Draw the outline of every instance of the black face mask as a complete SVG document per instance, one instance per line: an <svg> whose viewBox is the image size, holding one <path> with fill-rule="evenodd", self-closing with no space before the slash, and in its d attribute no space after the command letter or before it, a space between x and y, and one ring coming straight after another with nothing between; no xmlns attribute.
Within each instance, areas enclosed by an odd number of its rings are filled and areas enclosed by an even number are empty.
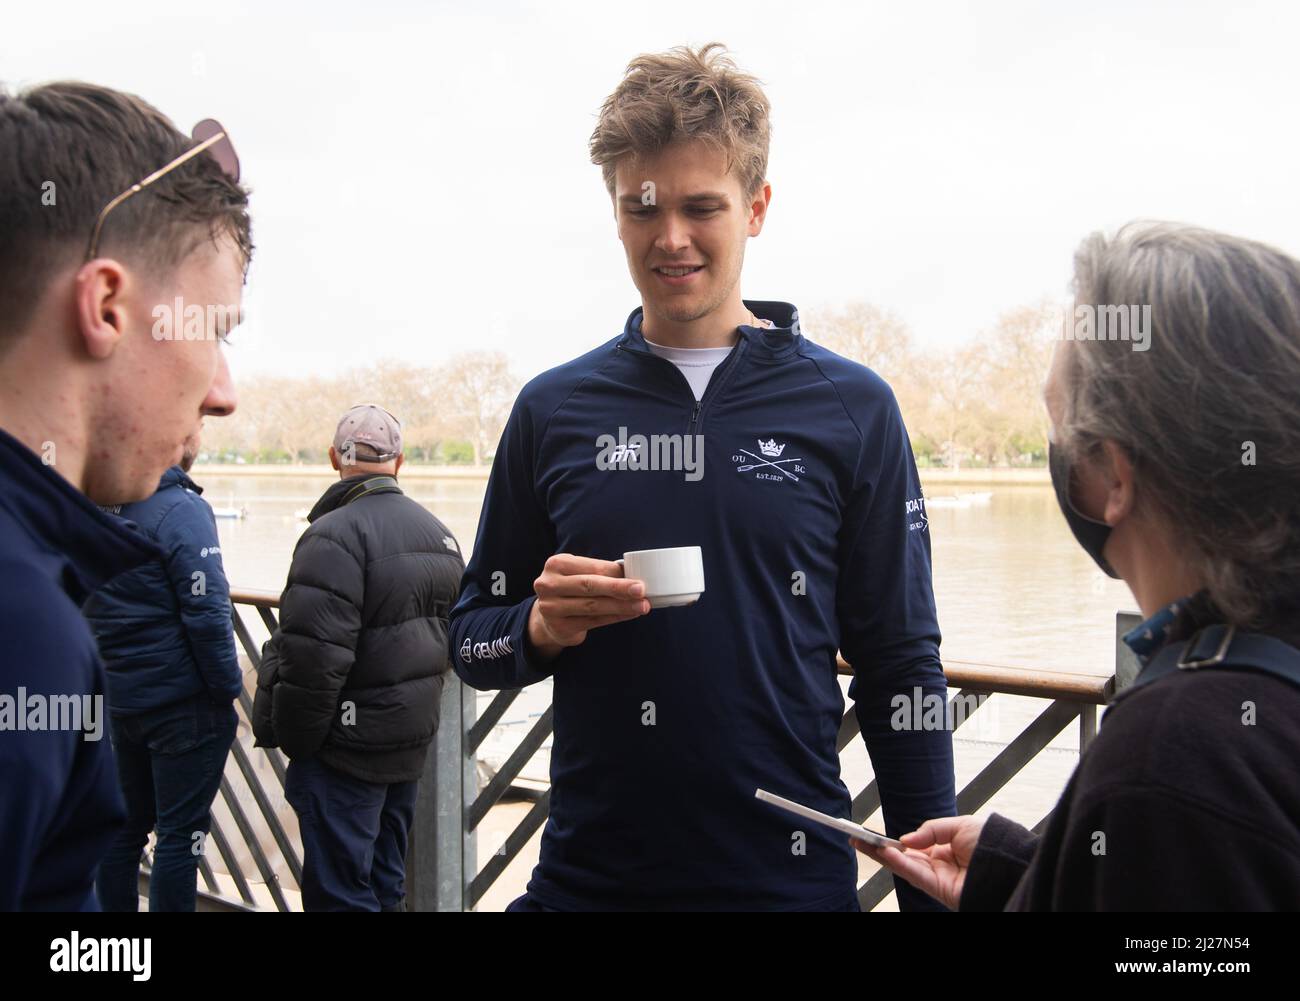
<svg viewBox="0 0 1300 1001"><path fill-rule="evenodd" d="M1096 521L1084 515L1075 508L1070 496L1071 470L1064 453L1058 452L1049 441L1049 469L1052 482L1060 508L1077 542L1093 559L1103 572L1116 580L1120 577L1102 555L1106 543L1111 533L1111 527L1102 522Z"/></svg>

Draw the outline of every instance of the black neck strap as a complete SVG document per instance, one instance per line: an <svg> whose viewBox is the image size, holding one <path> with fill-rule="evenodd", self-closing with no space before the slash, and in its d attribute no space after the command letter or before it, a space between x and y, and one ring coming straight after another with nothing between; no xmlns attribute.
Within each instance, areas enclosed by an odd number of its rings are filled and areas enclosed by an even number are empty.
<svg viewBox="0 0 1300 1001"><path fill-rule="evenodd" d="M1264 634L1240 632L1233 626L1216 624L1201 629L1185 642L1171 643L1154 656L1140 672L1132 685L1113 700L1112 705L1133 690L1172 673L1208 669L1246 669L1265 673L1300 686L1300 650L1281 640Z"/></svg>
<svg viewBox="0 0 1300 1001"><path fill-rule="evenodd" d="M348 490L340 502L339 507L344 506L361 497L374 493L401 492L395 476L376 476L363 481L357 484Z"/></svg>

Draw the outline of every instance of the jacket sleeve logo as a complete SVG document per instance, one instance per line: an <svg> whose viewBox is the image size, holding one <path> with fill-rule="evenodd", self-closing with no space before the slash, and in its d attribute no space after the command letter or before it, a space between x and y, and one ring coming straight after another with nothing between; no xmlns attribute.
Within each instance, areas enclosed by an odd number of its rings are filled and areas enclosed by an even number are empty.
<svg viewBox="0 0 1300 1001"><path fill-rule="evenodd" d="M460 648L460 655L466 663L471 663L471 657L482 660L487 659L497 659L512 655L514 651L509 636L502 636L490 642L483 642L473 643L469 637L464 640Z"/></svg>

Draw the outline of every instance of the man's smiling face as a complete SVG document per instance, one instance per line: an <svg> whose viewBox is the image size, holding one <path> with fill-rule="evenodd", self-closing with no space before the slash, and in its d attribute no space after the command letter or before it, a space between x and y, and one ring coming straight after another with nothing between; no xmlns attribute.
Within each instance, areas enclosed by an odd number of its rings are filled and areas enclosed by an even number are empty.
<svg viewBox="0 0 1300 1001"><path fill-rule="evenodd" d="M646 313L673 323L687 323L706 317L739 295L737 290L747 238L761 232L771 188L766 184L750 199L745 195L735 174L727 170L725 154L702 141L671 144L653 156L623 158L615 172L615 213L619 238L623 242L632 279L641 293Z"/></svg>

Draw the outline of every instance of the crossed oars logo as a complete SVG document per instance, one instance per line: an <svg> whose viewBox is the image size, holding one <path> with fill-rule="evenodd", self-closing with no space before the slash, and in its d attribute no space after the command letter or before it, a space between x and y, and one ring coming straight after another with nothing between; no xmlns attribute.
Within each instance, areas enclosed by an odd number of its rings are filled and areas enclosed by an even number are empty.
<svg viewBox="0 0 1300 1001"><path fill-rule="evenodd" d="M755 460L755 462L736 467L738 472L745 472L764 466L773 468L786 477L798 482L799 478L795 473L782 467L787 463L796 463L802 461L801 457L782 459L771 461L742 448L740 452ZM775 442L763 443L760 439L760 447L766 452L770 447L778 456L784 449L784 445L780 446L780 450L775 448Z"/></svg>

